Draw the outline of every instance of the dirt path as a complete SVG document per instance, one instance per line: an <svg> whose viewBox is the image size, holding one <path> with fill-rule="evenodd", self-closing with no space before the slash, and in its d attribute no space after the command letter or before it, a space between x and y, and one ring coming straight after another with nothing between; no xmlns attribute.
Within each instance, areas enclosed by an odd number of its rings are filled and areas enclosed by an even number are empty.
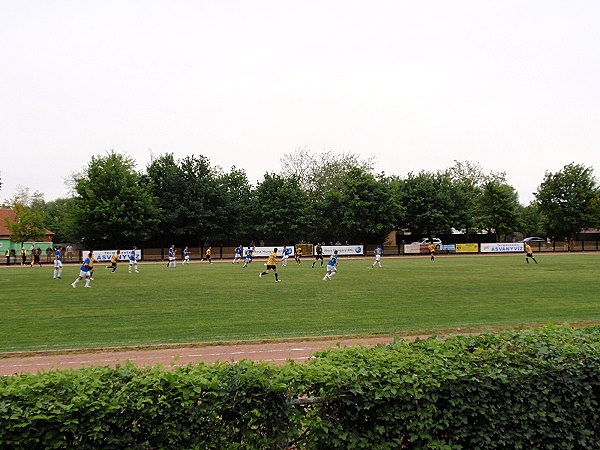
<svg viewBox="0 0 600 450"><path fill-rule="evenodd" d="M231 345L211 345L159 349L125 350L110 350L89 352L47 353L42 355L26 356L12 356L0 359L0 375L8 376L24 372L33 373L55 369L78 368L91 365L112 366L129 361L138 366L153 366L159 364L167 366L184 366L191 362L238 361L243 359L262 360L277 363L281 363L289 359L299 361L307 360L317 351L338 345L346 346L367 345L374 345L393 342L394 336L384 337L326 339L320 340L295 340L287 342L263 343L248 344L238 343Z"/></svg>

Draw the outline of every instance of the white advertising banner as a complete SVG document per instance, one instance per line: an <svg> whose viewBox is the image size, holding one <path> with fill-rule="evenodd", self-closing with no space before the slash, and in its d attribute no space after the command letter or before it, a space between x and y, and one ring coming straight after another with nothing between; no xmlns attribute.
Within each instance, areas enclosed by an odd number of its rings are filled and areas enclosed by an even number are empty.
<svg viewBox="0 0 600 450"><path fill-rule="evenodd" d="M277 256L282 256L283 249L283 245L279 246L258 247L255 247L254 250L253 257L268 257L273 250L277 247ZM292 245L287 247L292 249L291 257L295 254L295 249ZM248 247L244 247L243 255L245 256L245 253Z"/></svg>
<svg viewBox="0 0 600 450"><path fill-rule="evenodd" d="M364 251L364 245L335 245L331 246L323 246L323 255L332 255L335 249L338 251L338 255L362 255ZM314 254L316 254L316 250L313 250Z"/></svg>
<svg viewBox="0 0 600 450"><path fill-rule="evenodd" d="M524 249L524 243L481 243L480 246L480 250L482 253L497 252L522 252Z"/></svg>
<svg viewBox="0 0 600 450"><path fill-rule="evenodd" d="M94 250L93 256L96 260L101 261L110 261L117 250L101 250L103 251ZM128 261L132 249L127 250L121 250L119 257L119 261ZM141 260L141 250L135 250L136 260ZM87 250L82 252L81 256L83 261L88 256L89 250Z"/></svg>
<svg viewBox="0 0 600 450"><path fill-rule="evenodd" d="M404 253L421 253L421 244L407 244L405 245L404 246Z"/></svg>

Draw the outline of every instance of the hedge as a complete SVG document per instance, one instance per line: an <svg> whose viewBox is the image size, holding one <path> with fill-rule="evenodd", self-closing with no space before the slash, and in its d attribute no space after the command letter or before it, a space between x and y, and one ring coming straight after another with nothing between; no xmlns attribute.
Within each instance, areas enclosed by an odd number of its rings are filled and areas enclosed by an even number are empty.
<svg viewBox="0 0 600 450"><path fill-rule="evenodd" d="M437 448L600 448L600 327L575 329L564 326L549 326L537 329L402 342L374 347L338 348L318 353L316 358L302 364L290 362L282 366L246 361L233 364L195 364L180 368L137 368L130 364L39 373L0 378L0 448L273 448L342 449Z"/></svg>

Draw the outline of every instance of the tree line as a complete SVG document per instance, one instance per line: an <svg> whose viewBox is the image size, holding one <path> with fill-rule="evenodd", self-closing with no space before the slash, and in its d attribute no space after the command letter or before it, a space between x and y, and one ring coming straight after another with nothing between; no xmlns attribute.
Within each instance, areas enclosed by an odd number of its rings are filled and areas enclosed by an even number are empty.
<svg viewBox="0 0 600 450"><path fill-rule="evenodd" d="M572 162L556 173L546 172L531 204L521 205L516 191L507 181L504 173L486 173L478 163L460 162L445 170L410 173L405 177L373 173L373 160L363 160L352 154L335 154L315 155L305 149L299 149L281 158L281 171L267 174L253 187L244 170L234 167L227 171L211 164L207 157L192 155L177 160L172 153L154 157L143 171L138 171L134 160L127 155L112 151L102 156L94 156L82 172L71 177L72 196L45 202L42 194L22 189L12 202L18 217L10 226L18 242L35 239L35 233L48 229L56 233L55 242L80 242L96 248L107 245L122 247L144 243L148 245L201 245L205 243L234 245L254 239L268 242L329 241L339 240L357 243L381 243L392 230L409 230L415 235L435 236L461 229L465 234L483 231L495 233L500 240L512 233L547 236L556 239L571 238L582 229L600 227L600 190L591 168Z"/></svg>

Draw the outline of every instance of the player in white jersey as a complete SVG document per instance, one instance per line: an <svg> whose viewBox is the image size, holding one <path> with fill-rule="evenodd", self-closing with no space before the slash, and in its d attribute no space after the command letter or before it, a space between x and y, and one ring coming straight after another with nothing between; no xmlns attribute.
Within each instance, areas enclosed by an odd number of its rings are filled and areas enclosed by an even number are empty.
<svg viewBox="0 0 600 450"><path fill-rule="evenodd" d="M63 271L62 256L62 246L61 248L60 246L56 248L54 262L54 274L53 278L56 279L61 279L62 269Z"/></svg>
<svg viewBox="0 0 600 450"><path fill-rule="evenodd" d="M130 253L129 256L129 265L128 272L131 273L133 268L134 270L135 268L135 273L139 273L137 260L136 255L137 246L133 246L133 248Z"/></svg>

